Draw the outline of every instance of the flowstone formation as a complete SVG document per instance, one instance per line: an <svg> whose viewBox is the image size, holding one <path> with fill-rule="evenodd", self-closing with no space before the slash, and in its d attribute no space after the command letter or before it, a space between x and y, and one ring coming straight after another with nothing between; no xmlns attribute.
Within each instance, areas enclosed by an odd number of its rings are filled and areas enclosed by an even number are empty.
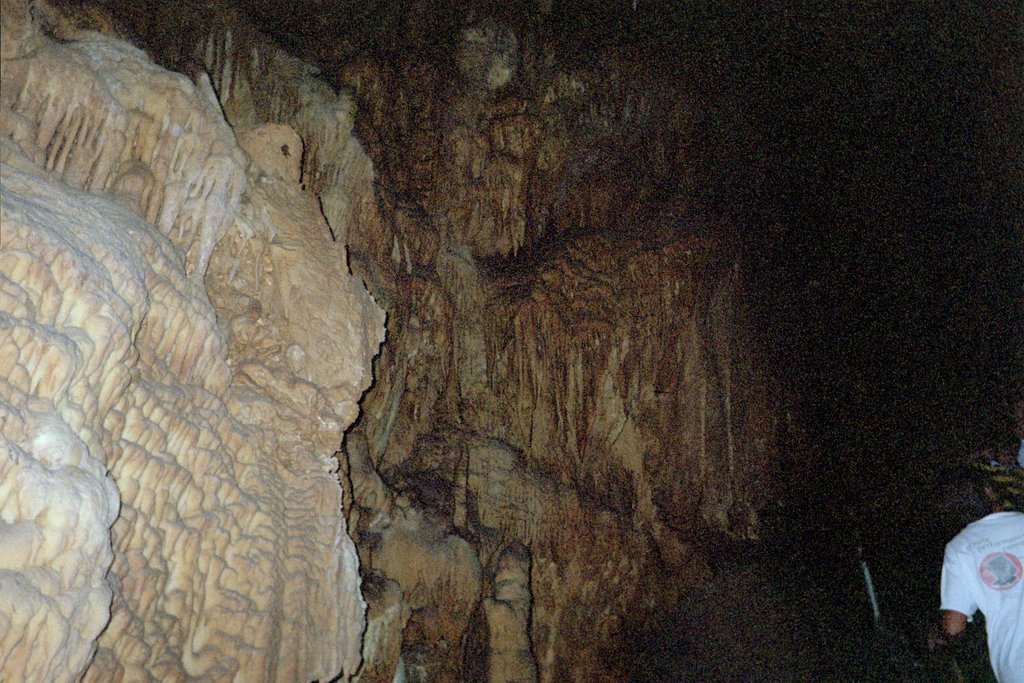
<svg viewBox="0 0 1024 683"><path fill-rule="evenodd" d="M370 608L361 680L537 680L617 680L629 673L628 640L653 615L708 575L699 539L711 533L756 534L756 509L765 495L776 421L744 336L743 275L734 256L686 206L670 206L644 216L640 203L620 205L610 199L626 169L600 170L594 161L569 153L579 124L592 136L607 135L615 110L586 102L587 85L579 75L557 73L537 101L497 97L518 60L517 41L493 21L463 33L457 88L409 92L393 66L364 61L350 66L356 102L325 100L315 75L235 16L199 35L193 52L213 78L225 110L239 122L316 130L312 122L340 118L358 126L384 164L370 168L361 146L321 136L302 176L319 193L329 222L347 225L352 264L389 312L389 333L358 426L345 437L351 494L347 517L361 557ZM615 77L601 96L636 103L624 77ZM528 185L566 185L542 204ZM440 84L444 78L421 63L415 83ZM621 224L625 215L638 222L598 232L588 224ZM508 581L510 557L516 557L519 590ZM654 103L638 102L638 117L650 116ZM697 225L684 232L669 223L686 220ZM585 190L572 184L581 175L591 176ZM441 122L423 115L444 110Z"/></svg>
<svg viewBox="0 0 1024 683"><path fill-rule="evenodd" d="M540 23L392 8L374 32L361 37L337 9L318 5L316 42L292 36L293 55L260 30L258 6L144 13L107 1L85 6L72 22L133 37L163 65L189 73L190 79L154 68L142 96L125 106L128 125L111 173L88 190L115 196L158 228L208 313L198 316L218 373L196 373L178 361L169 370L193 372L202 409L175 402L181 391L148 392L143 403L174 419L197 412L206 420L187 433L191 443L218 454L232 476L203 461L197 471L214 473L226 499L252 512L257 533L218 519L202 529L228 528L212 538L163 532L160 521L179 496L148 503L147 486L122 486L116 461L97 448L93 459L110 470L123 503L113 530L113 577L114 596L113 620L89 672L179 677L201 660L209 677L303 679L344 671L361 681L610 681L628 678L636 635L710 573L701 546L714 536L756 537L759 511L769 497L784 407L783 392L760 361L749 305L747 265L722 226L688 195L692 102L660 87L647 62L610 53L593 60L568 59ZM23 154L77 187L64 168L97 168L49 143L33 113L54 99L21 95L24 69L4 63L4 127ZM224 628L255 653L231 661L188 640L210 636L193 615L206 613L211 574L253 582L230 590L240 617ZM137 157L134 131L163 146L176 120L155 116L152 101L175 92L208 113L176 124L188 132L208 124L211 132L183 151ZM362 617L358 593L323 582L325 573L355 582L355 558L336 511L342 503L356 548L367 607L362 639L320 614ZM44 54L89 52L93 44L143 60L142 54L95 34L79 34L66 47L44 41ZM346 260L387 313L387 341L374 363L374 384L357 407L381 333L381 314L345 269ZM163 337L157 352L138 350L131 382L171 383L145 364L174 350ZM213 566L183 572L172 550L202 546L212 543ZM219 198L211 221L179 220L164 195L188 218L206 196ZM357 413L344 441L341 496L326 460ZM106 525L102 466L94 473L95 529ZM183 486L198 476L176 456L159 459L176 465ZM293 664L326 660L331 647L342 656L334 669ZM218 551L239 541L233 566ZM78 580L103 588L100 571ZM10 63L39 59L27 49Z"/></svg>
<svg viewBox="0 0 1024 683"><path fill-rule="evenodd" d="M137 48L97 33L67 31L58 42L40 33L40 21L60 31L62 19L42 5L4 1L2 22L0 321L0 679L13 681L224 680L326 680L358 671L365 618L355 549L346 531L336 452L371 379L371 362L383 337L383 315L359 280L348 273L344 244L335 241L314 197L302 191L290 160L303 158L302 139L291 129L259 129L237 135L226 122L207 76L186 77L156 66ZM280 164L266 149L268 139L283 154Z"/></svg>

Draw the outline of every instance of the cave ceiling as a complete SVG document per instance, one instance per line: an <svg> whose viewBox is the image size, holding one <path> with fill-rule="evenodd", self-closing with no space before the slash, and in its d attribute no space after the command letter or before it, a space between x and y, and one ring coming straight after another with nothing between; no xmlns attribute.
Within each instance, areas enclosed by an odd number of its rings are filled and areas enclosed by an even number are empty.
<svg viewBox="0 0 1024 683"><path fill-rule="evenodd" d="M788 58L771 43L787 30L786 17L769 7L698 6L691 3L601 3L593 2L515 3L291 2L125 3L107 0L103 3L124 34L146 47L160 64L187 72L195 36L204 34L212 16L240 17L318 70L321 78L340 89L355 89L357 102L365 98L353 85L366 60L384 64L390 93L401 93L422 116L406 115L410 125L388 138L364 116L357 117L357 128L378 168L400 175L401 158L415 130L439 130L459 91L459 45L465 30L485 26L509 36L512 76L503 86L485 94L492 110L543 118L544 94L561 77L577 80L587 92L575 111L560 112L560 125L574 148L557 173L544 180L549 192L569 210L579 200L571 195L581 186L600 185L624 199L622 210L588 223L587 228L632 231L644 237L655 224L690 231L694 222L678 218L698 204L710 206L717 214L738 214L736 207L764 192L765 162L777 145L777 117L766 100L776 87L764 81L774 62ZM526 238L527 248L563 231L532 225ZM398 183L400 192L416 199L416 183ZM549 220L541 215L528 215L528 224ZM600 121L583 109L598 110Z"/></svg>
<svg viewBox="0 0 1024 683"><path fill-rule="evenodd" d="M499 100L536 99L555 71L620 75L633 91L654 101L652 113L640 126L626 126L601 140L578 138L580 149L594 149L628 176L647 175L652 201L694 201L715 214L745 225L734 230L774 244L798 239L801 252L813 258L819 241L852 229L876 203L895 202L894 193L917 179L917 168L943 163L948 145L967 147L966 153L1003 165L1015 139L1013 124L1020 119L1019 72L1010 56L1020 40L1006 29L1021 17L1018 4L1010 2L933 6L920 10L884 2L837 6L830 3L612 2L541 0L534 2L352 2L299 0L295 2L217 1L201 5L105 1L154 47L170 39L163 58L171 62L181 34L200 29L212 11L240 13L297 56L320 68L322 77L340 89L352 84L351 64L369 56L389 62L405 90L442 90L459 76L454 61L461 32L486 21L509 30L517 38L516 73L494 96ZM665 147L670 157L660 169L650 159L652 139ZM844 213L854 220L822 220L822 213ZM603 93L609 103L625 96L621 88ZM769 222L790 223L781 234L766 227ZM568 173L562 183L587 182Z"/></svg>

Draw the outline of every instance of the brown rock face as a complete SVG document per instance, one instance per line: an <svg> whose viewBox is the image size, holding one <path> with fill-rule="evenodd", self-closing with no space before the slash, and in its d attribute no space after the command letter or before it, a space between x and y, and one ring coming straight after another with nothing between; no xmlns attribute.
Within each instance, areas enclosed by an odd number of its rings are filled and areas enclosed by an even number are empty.
<svg viewBox="0 0 1024 683"><path fill-rule="evenodd" d="M487 624L489 649L487 664L487 680L491 683L511 683L537 680L537 672L529 636L531 597L530 586L530 560L529 551L519 543L504 550L498 559L493 598L484 598L482 605Z"/></svg>
<svg viewBox="0 0 1024 683"><path fill-rule="evenodd" d="M658 194L683 149L682 131L656 123L661 119L686 122L679 104L658 96L637 67L610 59L600 67L560 70L533 38L521 56L519 76L497 89L481 88L484 79L467 77L462 49L479 64L486 40L456 49L458 73L444 71L444 57L370 58L345 70L360 103L358 127L377 163L384 230L352 237L353 262L389 310L389 340L356 432L364 434L384 491L427 513L440 530L452 529L473 543L484 568L484 594L490 597L503 547L516 542L530 549L530 648L539 680L619 680L630 671L625 642L647 614L675 603L677 594L706 575L699 539L712 532L748 538L757 534L757 512L767 497L779 414L770 375L759 366L745 297L745 270L716 225L681 194L657 205ZM517 651L506 609L482 601L485 617L469 623L462 676L486 675L488 653ZM351 524L361 549L375 537L360 522ZM424 652L416 631L406 631L406 651ZM509 635L504 646L486 645L498 631Z"/></svg>
<svg viewBox="0 0 1024 683"><path fill-rule="evenodd" d="M129 391L114 443L129 429L134 447L95 451L91 485L102 493L105 464L118 487L123 510L113 528L114 618L87 677L228 675L240 680L327 678L341 670L365 681L601 681L628 677L631 635L708 575L700 544L708 535L757 536L759 511L769 493L780 410L777 388L756 353L744 264L716 224L686 195L687 105L676 93L660 93L644 65L611 55L593 64L561 59L557 41L528 23L482 18L452 28L450 40L427 42L414 30L355 55L332 44L310 49L325 75L280 48L238 12L197 19L171 48L165 36L154 49L160 59L202 64L198 84L148 65L148 89L124 74L145 59L125 46L97 37L64 47L47 42L30 57L5 58L3 129L34 162L93 192L113 193L156 226L152 237L184 264L157 290L174 301L140 317L141 349L124 340ZM83 113L103 104L120 137L71 156L47 141L76 114L47 113L56 90L46 76L64 61L116 84L83 87L82 139L106 130ZM345 512L366 587L367 621L360 646L362 604L354 588L356 559L338 514L342 501L327 457L358 414L345 439ZM179 481L186 511L169 512L181 497L150 494L145 477ZM345 266L347 260L387 313L387 340L368 374L381 334L381 314ZM102 538L111 519L110 501L98 494L89 532ZM76 625L84 663L100 617ZM225 654L230 637L262 654L232 659ZM176 139L174 119L154 112L191 111ZM136 34L154 36L158 20L137 19ZM177 334L166 319L186 320L200 331ZM203 618L226 623L223 634L200 629ZM78 581L104 589L102 570ZM328 75L349 88L340 95L324 82Z"/></svg>

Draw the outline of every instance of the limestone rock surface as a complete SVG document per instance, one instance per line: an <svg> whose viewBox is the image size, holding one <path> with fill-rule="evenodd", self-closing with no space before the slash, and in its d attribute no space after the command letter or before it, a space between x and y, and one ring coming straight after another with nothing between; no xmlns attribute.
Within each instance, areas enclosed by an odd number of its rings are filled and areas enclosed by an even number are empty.
<svg viewBox="0 0 1024 683"><path fill-rule="evenodd" d="M359 680L455 681L460 680L618 681L628 676L630 638L709 576L701 545L714 535L754 538L770 489L785 398L759 355L749 306L746 263L721 224L689 194L689 155L696 143L688 124L698 104L659 89L649 64L610 54L584 61L560 53L562 43L527 20L460 16L419 5L348 19L327 5L317 5L317 36L330 30L331 40L306 41L304 55L288 54L241 11L214 5L194 17L119 14L164 64L191 64L198 90L218 103L248 156L229 149L231 220L213 231L217 247L208 254L183 237L189 274L202 265L230 378L227 407L259 435L245 442L300 465L307 450L322 454L354 416L382 321L375 315L345 317L364 296L359 285L332 275L337 297L312 299L319 273L346 259L387 313L388 334L357 425L345 435L345 509L371 603ZM121 170L120 194L144 208L164 177L140 159ZM369 47L356 25L384 28ZM184 26L173 38L166 31L168 16ZM288 424L286 439L272 425Z"/></svg>
<svg viewBox="0 0 1024 683"><path fill-rule="evenodd" d="M653 612L666 609L709 574L699 546L707 535L756 536L759 508L767 496L780 413L769 373L759 365L746 306L744 267L713 221L684 196L656 203L680 178L668 174L686 149L685 105L657 93L642 65L612 62L561 68L551 46L520 28L484 18L456 30L449 56L417 34L388 38L392 47L334 64L351 94L334 96L317 83L315 70L290 57L236 16L201 32L192 52L204 62L229 117L253 125L285 123L315 144L304 152L303 183L319 196L332 231L344 235L352 265L388 312L388 334L359 423L345 438L352 497L347 516L367 576L389 588L374 619L383 633L386 612L402 645L373 648L362 680L386 680L400 670L407 680L457 680L486 671L491 639L486 610L493 616L495 657L535 662L537 680L618 680L629 671L623 645ZM529 550L529 604L494 602L503 551L515 542ZM353 127L362 141L321 133ZM522 619L529 619L529 646L518 640ZM324 43L317 60L328 64L333 49ZM684 122L666 131L660 121Z"/></svg>
<svg viewBox="0 0 1024 683"><path fill-rule="evenodd" d="M483 67L502 50L494 32L455 54L459 74L445 71L446 55L430 60L421 44L409 47L408 57L372 56L342 67L359 105L357 129L376 164L383 221L359 225L363 233L351 239L354 266L388 310L389 340L356 432L364 435L383 498L408 501L436 525L470 540L484 570L480 608L494 616L495 652L526 652L515 638L507 610L491 596L502 550L514 541L530 549L529 652L539 681L622 680L629 672L628 641L650 614L667 609L710 574L699 546L713 534L750 538L758 534L758 511L769 496L783 398L758 356L746 295L746 268L719 225L686 195L658 199L685 180L670 174L686 148L685 105L660 97L641 67L620 62L562 69L541 38L521 38L519 70L498 88L481 87ZM462 676L489 670L473 659L489 656L479 618L465 626ZM408 629L403 653L423 651L417 632ZM353 523L358 546L378 542ZM661 120L684 122L666 131Z"/></svg>
<svg viewBox="0 0 1024 683"><path fill-rule="evenodd" d="M62 44L41 35L23 4L4 2L1 127L3 172L0 235L0 517L0 678L7 680L324 680L359 669L364 615L355 549L346 532L336 452L371 377L371 361L383 336L382 312L347 268L344 245L334 241L314 198L300 191L293 164L274 164L264 141L296 138L287 130L262 131L239 146L205 74L192 80L156 66L139 50L97 33L78 33Z"/></svg>
<svg viewBox="0 0 1024 683"><path fill-rule="evenodd" d="M538 680L529 635L532 598L530 588L530 552L520 544L514 544L504 550L498 560L493 598L486 598L482 604L487 624L490 647L487 664L487 678L490 683L526 683Z"/></svg>

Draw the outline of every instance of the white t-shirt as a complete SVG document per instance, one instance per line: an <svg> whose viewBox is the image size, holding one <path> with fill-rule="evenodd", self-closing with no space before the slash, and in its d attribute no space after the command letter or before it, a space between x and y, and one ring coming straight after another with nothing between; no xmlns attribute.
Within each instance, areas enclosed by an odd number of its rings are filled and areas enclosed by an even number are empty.
<svg viewBox="0 0 1024 683"><path fill-rule="evenodd" d="M941 609L957 611L971 617L978 609L984 614L992 667L1000 683L1024 683L1024 512L1000 512L991 514L969 525L947 544L941 578Z"/></svg>

